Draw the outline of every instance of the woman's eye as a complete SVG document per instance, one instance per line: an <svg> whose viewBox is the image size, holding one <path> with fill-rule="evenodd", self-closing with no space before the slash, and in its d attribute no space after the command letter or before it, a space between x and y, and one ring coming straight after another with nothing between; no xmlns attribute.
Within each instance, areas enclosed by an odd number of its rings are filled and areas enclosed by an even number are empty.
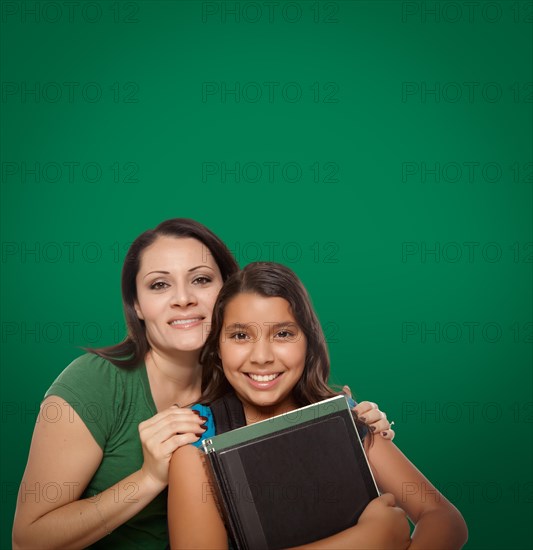
<svg viewBox="0 0 533 550"><path fill-rule="evenodd" d="M160 290L168 287L169 286L168 283L161 281L156 281L150 285L150 289L155 290Z"/></svg>
<svg viewBox="0 0 533 550"><path fill-rule="evenodd" d="M210 278L205 276L202 276L198 277L193 280L193 284L200 285L204 285L209 283L213 280Z"/></svg>

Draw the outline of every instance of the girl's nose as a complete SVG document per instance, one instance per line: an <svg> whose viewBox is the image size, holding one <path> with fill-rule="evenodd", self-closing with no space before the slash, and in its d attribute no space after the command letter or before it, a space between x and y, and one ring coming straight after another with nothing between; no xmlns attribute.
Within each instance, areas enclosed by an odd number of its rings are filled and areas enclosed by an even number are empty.
<svg viewBox="0 0 533 550"><path fill-rule="evenodd" d="M251 362L258 365L265 365L274 362L274 356L271 343L268 336L267 331L262 331L265 333L259 336L256 341L251 344L253 346L250 357Z"/></svg>

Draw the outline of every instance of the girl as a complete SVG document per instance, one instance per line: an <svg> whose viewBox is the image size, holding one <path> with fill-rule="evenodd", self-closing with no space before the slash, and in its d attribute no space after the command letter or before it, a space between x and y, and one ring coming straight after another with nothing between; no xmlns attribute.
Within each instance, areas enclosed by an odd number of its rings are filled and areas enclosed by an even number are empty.
<svg viewBox="0 0 533 550"><path fill-rule="evenodd" d="M201 402L211 403L228 392L234 392L242 404L247 425L336 395L328 386L329 362L324 336L305 289L292 271L282 265L264 262L251 264L229 279L222 288L214 308L211 331L202 353L206 385ZM461 548L467 540L466 524L458 510L444 498L392 443L381 438L365 437L365 448L380 491L386 493L369 504L355 526L328 538L311 544L308 548L415 548L436 550ZM171 548L228 548L227 534L211 490L205 490L209 481L202 453L192 446L184 446L175 452L171 461L169 484L169 527ZM411 541L405 513L415 525Z"/></svg>
<svg viewBox="0 0 533 550"><path fill-rule="evenodd" d="M176 449L197 440L204 431L201 418L183 405L197 401L202 389L202 368L199 357L209 329L214 302L224 281L238 269L237 263L223 242L203 225L189 219L171 219L140 235L129 248L122 271L122 298L128 329L127 339L115 346L95 350L77 359L64 370L46 393L35 428L26 469L20 488L13 530L13 548L83 548L87 547L164 549L168 546L166 489L170 458ZM358 405L378 430L388 430L389 424L381 413L369 403Z"/></svg>

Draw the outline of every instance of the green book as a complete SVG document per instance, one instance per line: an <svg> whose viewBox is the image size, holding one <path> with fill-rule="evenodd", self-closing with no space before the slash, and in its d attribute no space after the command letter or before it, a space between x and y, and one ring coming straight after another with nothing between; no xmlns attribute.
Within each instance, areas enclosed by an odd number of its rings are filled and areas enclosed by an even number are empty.
<svg viewBox="0 0 533 550"><path fill-rule="evenodd" d="M278 549L301 545L325 538L354 525L367 504L379 494L361 442L360 436L345 396L337 396L332 398L247 426L206 439L203 443L217 488L219 501L232 539L238 549L259 550Z"/></svg>

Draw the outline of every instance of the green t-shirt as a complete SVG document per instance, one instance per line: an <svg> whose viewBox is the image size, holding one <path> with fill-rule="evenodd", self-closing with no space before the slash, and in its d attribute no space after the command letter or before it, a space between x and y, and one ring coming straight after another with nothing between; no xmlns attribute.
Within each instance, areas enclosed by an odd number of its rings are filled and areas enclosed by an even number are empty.
<svg viewBox="0 0 533 550"><path fill-rule="evenodd" d="M84 422L103 452L103 459L81 498L96 495L139 469L144 461L137 425L157 413L151 392L144 362L135 368L123 369L94 354L86 354L73 361L59 376L46 393L45 397L52 395L62 398L73 408ZM167 515L167 491L165 490L140 512L110 534L94 544L91 548L165 549L168 544ZM122 493L114 495L117 500L135 500L136 489L133 484Z"/></svg>

